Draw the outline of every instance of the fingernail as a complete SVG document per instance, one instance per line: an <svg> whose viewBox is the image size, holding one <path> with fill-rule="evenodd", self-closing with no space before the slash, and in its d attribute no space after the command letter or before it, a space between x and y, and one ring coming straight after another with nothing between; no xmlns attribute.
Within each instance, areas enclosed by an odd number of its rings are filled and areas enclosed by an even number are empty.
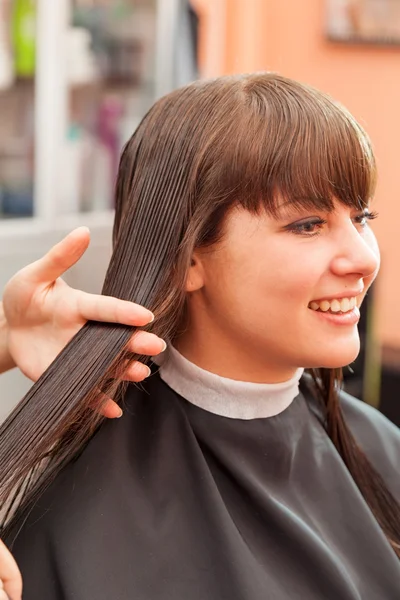
<svg viewBox="0 0 400 600"><path fill-rule="evenodd" d="M145 378L149 377L151 374L152 373L151 368L146 365L145 365L148 372L147 373L145 376Z"/></svg>
<svg viewBox="0 0 400 600"><path fill-rule="evenodd" d="M159 352L163 352L165 351L167 347L167 342L166 344L165 340L162 340L163 344L163 347L161 351Z"/></svg>
<svg viewBox="0 0 400 600"><path fill-rule="evenodd" d="M150 312L150 319L148 323L152 323L154 321L155 317L155 315L154 314Z"/></svg>
<svg viewBox="0 0 400 600"><path fill-rule="evenodd" d="M120 413L115 417L117 418L121 418L123 416L123 412L122 409L120 409Z"/></svg>

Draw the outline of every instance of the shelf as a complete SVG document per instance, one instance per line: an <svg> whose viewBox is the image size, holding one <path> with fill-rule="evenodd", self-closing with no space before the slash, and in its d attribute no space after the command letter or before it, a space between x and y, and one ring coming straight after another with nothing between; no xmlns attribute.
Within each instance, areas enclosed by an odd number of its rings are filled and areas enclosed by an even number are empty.
<svg viewBox="0 0 400 600"><path fill-rule="evenodd" d="M371 46L384 48L385 47L395 48L396 47L400 48L400 37L393 37L389 36L385 37L374 37L368 38L361 36L353 35L340 37L332 34L328 34L327 40L332 43L342 45L349 45L370 47Z"/></svg>

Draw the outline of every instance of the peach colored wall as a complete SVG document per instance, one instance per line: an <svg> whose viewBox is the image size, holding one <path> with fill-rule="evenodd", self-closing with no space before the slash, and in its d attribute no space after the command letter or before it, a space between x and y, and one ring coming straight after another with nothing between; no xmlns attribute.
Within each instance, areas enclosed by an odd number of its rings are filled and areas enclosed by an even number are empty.
<svg viewBox="0 0 400 600"><path fill-rule="evenodd" d="M381 217L373 224L381 247L382 267L377 289L378 321L378 335L383 343L400 348L400 102L400 47L349 46L329 43L324 36L325 9L326 1L319 0L200 0L204 6L223 1L225 8L225 22L220 25L224 27L225 51L221 72L227 73L251 71L264 69L273 70L316 86L329 93L346 105L366 128L373 141L377 157L380 176L375 206Z"/></svg>

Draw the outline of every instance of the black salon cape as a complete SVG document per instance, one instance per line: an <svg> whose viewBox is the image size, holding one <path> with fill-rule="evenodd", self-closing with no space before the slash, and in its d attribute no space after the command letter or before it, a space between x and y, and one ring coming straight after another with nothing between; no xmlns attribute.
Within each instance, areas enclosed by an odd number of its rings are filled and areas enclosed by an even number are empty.
<svg viewBox="0 0 400 600"><path fill-rule="evenodd" d="M80 456L61 473L37 503L12 546L24 579L24 600L375 600L400 599L400 564L314 411L313 402L304 390L282 414L268 418L239 420L218 416L192 405L169 388L156 374L152 376L141 390L132 385L127 393L124 417L105 422ZM396 497L400 500L400 431L376 410L344 394L341 401L348 422L355 436Z"/></svg>

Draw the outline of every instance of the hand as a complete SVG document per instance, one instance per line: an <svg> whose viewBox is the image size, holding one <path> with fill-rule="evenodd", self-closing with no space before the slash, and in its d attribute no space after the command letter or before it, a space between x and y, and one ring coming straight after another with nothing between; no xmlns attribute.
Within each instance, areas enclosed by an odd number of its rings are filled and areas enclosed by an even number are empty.
<svg viewBox="0 0 400 600"><path fill-rule="evenodd" d="M80 328L89 320L120 323L135 326L143 326L152 321L153 315L149 310L136 304L110 297L89 294L69 287L59 276L78 261L87 249L90 239L90 234L88 228L80 227L72 232L56 245L42 258L19 271L7 284L3 296L3 305L7 326L8 351L15 363L28 378L36 381ZM139 331L132 338L129 348L132 352L151 356L159 353L165 349L165 343L155 335L144 331ZM131 364L125 375L125 379L136 382L141 381L149 375L149 368L145 365L138 362ZM110 418L121 416L122 410L110 399L102 411L104 415Z"/></svg>
<svg viewBox="0 0 400 600"><path fill-rule="evenodd" d="M21 600L22 596L22 580L20 572L14 559L4 544L0 541L0 600Z"/></svg>

